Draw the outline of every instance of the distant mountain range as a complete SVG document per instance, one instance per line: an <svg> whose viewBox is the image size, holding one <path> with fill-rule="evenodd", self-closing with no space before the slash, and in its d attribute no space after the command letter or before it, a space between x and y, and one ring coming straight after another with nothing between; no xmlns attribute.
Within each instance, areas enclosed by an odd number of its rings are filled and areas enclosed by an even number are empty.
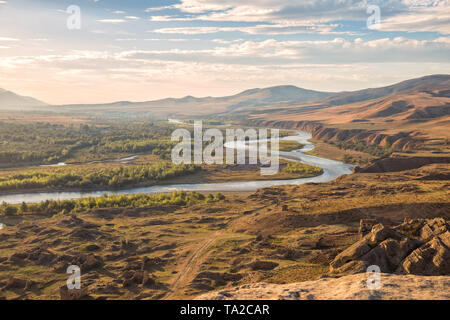
<svg viewBox="0 0 450 320"><path fill-rule="evenodd" d="M350 92L337 93L328 99L324 100L324 103L331 105L340 105L347 104L375 99L388 96L392 94L397 94L415 91L450 90L450 75L432 75L405 81L389 86L378 88L374 88Z"/></svg>
<svg viewBox="0 0 450 320"><path fill-rule="evenodd" d="M318 121L322 123L341 123L379 121L401 121L436 120L450 115L450 75L434 75L406 81L393 85L381 88L368 89L352 92L342 92L325 98L289 106L269 106L262 108L257 112L241 110L239 117L252 119L286 121Z"/></svg>
<svg viewBox="0 0 450 320"><path fill-rule="evenodd" d="M43 102L33 98L24 96L21 96L10 91L5 90L0 88L0 110L20 110L33 108L38 107L49 106Z"/></svg>
<svg viewBox="0 0 450 320"><path fill-rule="evenodd" d="M33 98L20 96L11 92L0 89L0 110L43 109L55 111L81 113L102 112L114 112L125 113L146 112L160 118L175 117L211 117L220 116L236 118L268 113L273 114L304 114L327 108L358 103L370 102L373 110L365 110L365 117L381 117L412 109L411 102L407 100L408 95L427 95L428 100L434 97L441 100L437 105L445 105L446 98L450 97L450 75L432 75L401 82L390 86L362 90L350 92L324 92L304 89L293 86L278 86L260 89L259 88L247 90L235 95L222 97L210 97L198 98L190 96L178 99L172 98L142 102L133 102L125 101L103 104L83 104L55 106L50 106ZM395 95L399 97L398 101L381 100ZM442 114L442 110L428 110L427 112ZM383 105L389 110L383 111ZM415 116L420 116L420 112Z"/></svg>
<svg viewBox="0 0 450 320"><path fill-rule="evenodd" d="M215 115L231 113L235 110L243 108L247 110L256 110L261 107L269 105L291 105L324 98L332 96L335 93L327 92L322 92L304 89L293 86L277 86L268 88L247 90L235 95L222 97L209 97L199 98L188 96L179 99L173 98L142 102L134 102L124 101L106 104L86 105L66 105L58 107L66 111L81 110L120 112L151 112L154 117L178 117L201 116Z"/></svg>

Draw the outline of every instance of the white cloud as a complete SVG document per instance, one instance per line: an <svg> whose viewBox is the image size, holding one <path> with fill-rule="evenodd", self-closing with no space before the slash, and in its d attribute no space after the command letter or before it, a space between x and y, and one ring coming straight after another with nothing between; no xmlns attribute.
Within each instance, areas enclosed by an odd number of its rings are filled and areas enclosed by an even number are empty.
<svg viewBox="0 0 450 320"><path fill-rule="evenodd" d="M450 53L448 0L249 0L182 0L178 5L149 8L145 16L128 9L103 12L104 16L90 16L86 22L96 22L76 44L76 48L91 48L95 51L70 51L74 44L64 27L67 13L55 14L56 8L28 13L20 9L13 15L13 1L2 7L0 19L6 27L0 29L0 61L0 87L18 87L33 83L44 93L43 100L52 100L53 95L63 97L71 102L73 90L83 92L79 96L87 102L119 98L139 99L144 96L153 97L148 88L155 94L164 96L203 93L222 95L229 90L237 91L250 87L288 83L328 90L357 88L379 85L425 74L438 73L450 73ZM365 31L366 8L369 3L381 5L382 24L379 32ZM437 31L442 35L400 34L383 32L383 31ZM34 42L32 30L41 32L42 39L52 39L45 45ZM32 14L39 14L39 28L34 29ZM163 23L129 23L140 18ZM123 86L124 90L111 90L110 84L115 89ZM15 34L22 34L21 39L14 39ZM309 34L304 36L293 37L294 34ZM12 25L15 33L8 33ZM96 10L89 14L102 14Z"/></svg>
<svg viewBox="0 0 450 320"><path fill-rule="evenodd" d="M393 31L434 31L448 34L450 27L450 2L446 0L374 0L370 1L364 0L341 0L337 1L327 0L292 0L288 1L278 0L250 0L243 2L239 0L229 0L225 3L221 0L181 0L180 4L171 6L189 15L185 16L154 16L149 19L153 21L191 21L195 20L206 21L222 21L255 22L278 25L286 24L291 25L291 31L283 33L295 33L295 26L299 27L296 32L303 33L302 26L322 26L333 21L346 20L353 20L366 21L369 16L366 12L368 5L379 5L383 21L382 30Z"/></svg>
<svg viewBox="0 0 450 320"><path fill-rule="evenodd" d="M223 31L235 31L239 28L230 28L210 27L180 27L176 28L166 28L156 29L148 32L162 33L165 34L184 34L188 35L197 34L208 34L215 33Z"/></svg>
<svg viewBox="0 0 450 320"><path fill-rule="evenodd" d="M168 9L172 9L175 7L173 6L159 6L161 7L156 7L148 8L144 11L148 13L150 12L153 12L160 11Z"/></svg>
<svg viewBox="0 0 450 320"><path fill-rule="evenodd" d="M19 41L19 39L7 37L0 37L0 41L6 41L10 42L15 41Z"/></svg>
<svg viewBox="0 0 450 320"><path fill-rule="evenodd" d="M439 5L435 7L425 8L422 7L400 15L388 18L381 23L378 30L387 31L399 31L414 32L421 31L438 32L442 34L450 34L450 6Z"/></svg>
<svg viewBox="0 0 450 320"><path fill-rule="evenodd" d="M99 19L101 20L97 20L97 22L113 24L117 24L126 22L126 20L122 19Z"/></svg>
<svg viewBox="0 0 450 320"><path fill-rule="evenodd" d="M307 33L330 34L353 34L350 32L339 32L333 31L338 25L304 24L296 24L284 23L286 24L260 25L245 27L187 27L165 28L156 29L150 32L170 34L184 34L188 35L199 34L211 34L221 32L241 32L249 34L273 35Z"/></svg>
<svg viewBox="0 0 450 320"><path fill-rule="evenodd" d="M358 39L352 41L339 38L327 41L278 41L274 39L262 41L227 41L215 40L219 45L213 48L197 50L192 49L144 50L131 50L114 53L103 51L71 51L70 53L32 56L14 56L2 58L0 68L15 69L26 67L32 69L37 67L47 71L55 68L85 70L96 70L100 72L114 65L130 65L138 69L148 64L149 61L174 62L186 63L198 61L207 64L225 64L246 66L279 64L287 67L292 64L337 65L348 65L360 63L365 63L369 64L378 63L381 69L387 63L445 63L448 59L450 48L450 39L443 37L435 40L419 41L399 37L392 39L387 38L369 41ZM125 38L117 41L167 41L180 42L192 41L192 39L147 39ZM446 72L443 68L440 72Z"/></svg>
<svg viewBox="0 0 450 320"><path fill-rule="evenodd" d="M224 62L242 64L254 63L256 59L274 59L287 64L295 62L320 64L339 63L349 64L354 63L423 62L446 62L450 53L450 39L444 37L433 40L413 40L400 37L388 38L366 41L359 38L353 41L340 38L323 41L279 41L272 39L261 41L222 42L220 46L210 49L195 50L189 49L153 50L138 50L124 51L119 55L120 59L160 59L172 61L181 60L185 61L202 59L207 62ZM245 58L251 58L253 62L248 62Z"/></svg>

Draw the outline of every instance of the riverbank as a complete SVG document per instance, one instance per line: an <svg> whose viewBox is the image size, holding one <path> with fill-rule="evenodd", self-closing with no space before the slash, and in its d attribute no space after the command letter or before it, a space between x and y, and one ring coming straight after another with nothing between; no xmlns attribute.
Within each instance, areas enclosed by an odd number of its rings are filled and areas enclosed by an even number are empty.
<svg viewBox="0 0 450 320"><path fill-rule="evenodd" d="M54 188L50 187L25 189L21 190L6 190L0 192L0 197L7 195L14 195L26 193L31 194L54 192L75 192L84 193L95 192L100 188L108 192L118 192L134 188L144 188L159 185L163 186L167 185L180 184L219 183L228 182L251 181L289 180L304 178L309 178L319 176L324 173L319 168L305 165L305 168L311 167L316 172L312 173L292 173L284 172L283 169L288 164L280 164L280 173L270 176L264 176L260 174L260 167L257 165L228 165L223 166L219 165L206 166L194 173L151 183L147 182L138 184L128 185L121 188L110 188L107 186L98 186L86 188Z"/></svg>
<svg viewBox="0 0 450 320"><path fill-rule="evenodd" d="M292 159L295 161L321 168L324 172L320 175L311 177L303 177L295 179L259 180L244 180L225 182L206 182L194 183L192 179L185 177L183 182L173 182L171 185L168 181L160 182L156 185L141 187L131 187L126 189L113 191L106 189L87 191L46 191L31 193L27 192L4 195L0 196L0 202L4 201L8 203L15 204L23 202L39 202L47 200L63 200L76 199L86 197L99 197L105 193L120 194L153 193L166 193L176 191L219 192L225 192L229 191L238 192L248 192L255 191L260 188L285 185L297 185L312 182L318 183L331 181L343 175L352 173L352 166L341 162L309 155L304 153L313 149L315 145L308 140L312 137L309 133L300 131L295 131L296 135L283 138L283 140L293 140L305 146L301 149L287 152L279 151L280 159Z"/></svg>

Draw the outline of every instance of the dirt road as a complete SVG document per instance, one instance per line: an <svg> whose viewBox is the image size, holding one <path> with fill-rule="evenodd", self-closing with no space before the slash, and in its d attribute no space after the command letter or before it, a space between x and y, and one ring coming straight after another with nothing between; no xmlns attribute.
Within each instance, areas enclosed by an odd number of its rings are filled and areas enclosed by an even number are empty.
<svg viewBox="0 0 450 320"><path fill-rule="evenodd" d="M163 299L169 300L175 296L181 288L185 287L194 276L199 268L204 259L203 255L212 244L222 235L222 231L218 231L213 234L207 239L200 243L191 255L187 259L182 268L178 273L174 281L170 286L171 290Z"/></svg>

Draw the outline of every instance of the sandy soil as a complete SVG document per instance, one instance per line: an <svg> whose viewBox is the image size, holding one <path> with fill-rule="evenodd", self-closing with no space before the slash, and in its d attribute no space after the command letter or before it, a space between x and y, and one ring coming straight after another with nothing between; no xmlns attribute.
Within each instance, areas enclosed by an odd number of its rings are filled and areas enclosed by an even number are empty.
<svg viewBox="0 0 450 320"><path fill-rule="evenodd" d="M282 285L261 283L245 285L228 290L209 293L199 296L196 300L309 300L446 300L450 299L450 276L427 277L423 276L403 275L381 274L381 288L378 290L369 290L367 286L368 274L357 274L338 278L323 278L318 280Z"/></svg>

